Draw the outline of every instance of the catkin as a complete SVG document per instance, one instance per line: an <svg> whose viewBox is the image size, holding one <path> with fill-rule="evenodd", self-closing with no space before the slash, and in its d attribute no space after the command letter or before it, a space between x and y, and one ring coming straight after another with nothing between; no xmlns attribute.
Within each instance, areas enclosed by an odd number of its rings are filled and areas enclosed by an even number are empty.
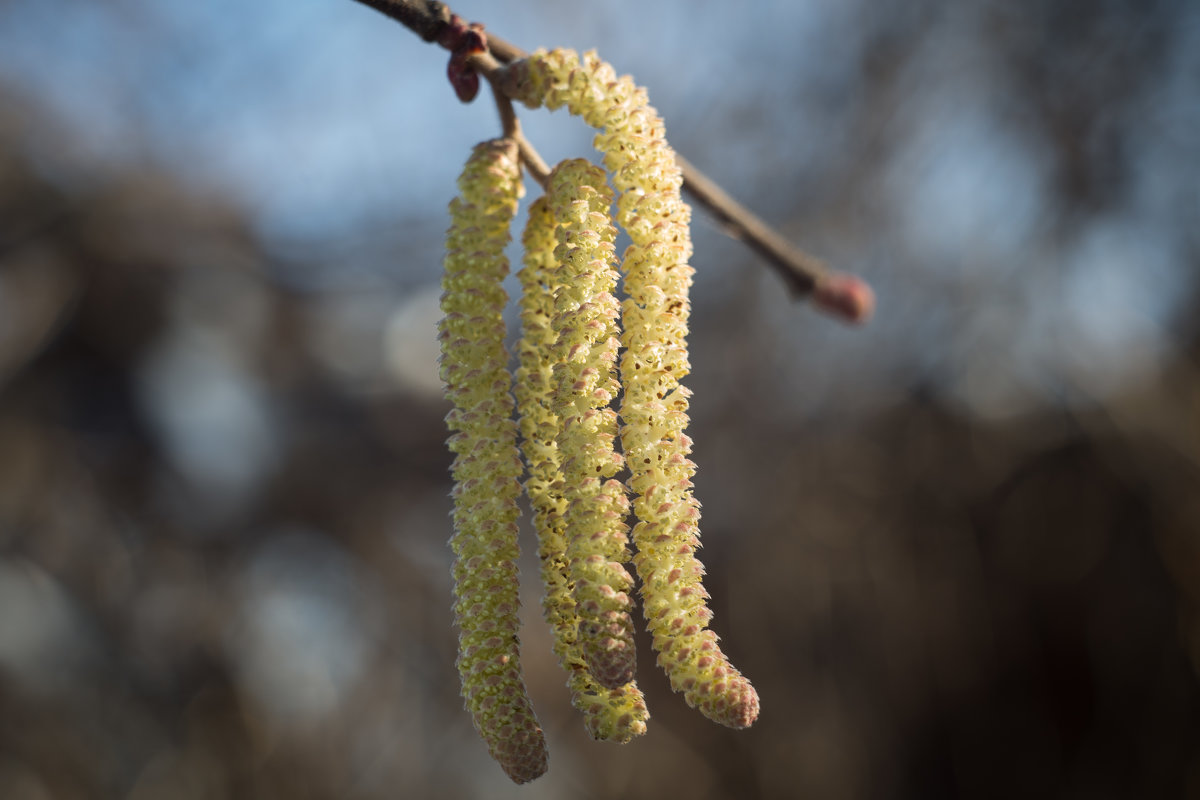
<svg viewBox="0 0 1200 800"><path fill-rule="evenodd" d="M559 422L554 407L553 350L557 340L553 327L555 295L561 290L554 253L557 243L555 220L546 196L532 203L522 242L525 250L524 267L518 274L523 290L521 302L522 336L519 347L520 362L515 383L523 450L528 467L525 489L532 506L544 587L543 612L553 634L554 651L567 675L572 705L583 714L586 728L594 739L624 743L645 732L648 713L643 695L632 681L616 688L603 688L590 674L579 640L579 619L568 573L564 516L567 505L557 443Z"/></svg>
<svg viewBox="0 0 1200 800"><path fill-rule="evenodd" d="M502 312L508 296L500 284L509 270L504 251L521 188L517 147L511 140L493 140L476 146L459 179L460 196L451 202L441 306L445 316L439 325L442 380L454 408L447 417L453 461L454 534L449 542L454 553L455 615L460 634L457 664L466 705L489 752L514 782L523 783L542 775L548 766L545 742L527 695L521 671L518 636L517 518L522 466L517 445Z"/></svg>
<svg viewBox="0 0 1200 800"><path fill-rule="evenodd" d="M688 703L716 722L742 729L758 718L759 698L751 683L731 665L718 646L716 634L707 628L711 618L701 580L703 568L697 557L699 506L692 493L691 441L685 433L689 392L679 381L689 372L686 339L692 271L688 208L679 197L682 177L665 137L664 125L642 90L589 52L581 59L572 50L539 51L509 68L505 89L529 106L564 107L600 131L594 140L618 192L617 220L633 240L621 261L626 299L622 305L623 345L620 374L624 395L620 411L622 448L631 473L629 486L636 496L632 507L639 520L632 532L646 618L658 659L675 690L683 692Z"/></svg>
<svg viewBox="0 0 1200 800"><path fill-rule="evenodd" d="M556 223L555 278L558 284L551 323L556 339L552 351L553 410L559 422L557 439L566 505L564 516L567 563L579 623L578 642L590 674L603 688L618 688L634 679L635 657L629 590L634 582L622 564L629 560L626 518L629 510L625 487L612 477L623 468L623 460L613 447L618 425L616 411L608 407L619 390L616 369L619 305L612 293L618 277L613 265L615 232L608 213L612 198L601 170L581 159L564 161L553 170L548 181L547 200Z"/></svg>

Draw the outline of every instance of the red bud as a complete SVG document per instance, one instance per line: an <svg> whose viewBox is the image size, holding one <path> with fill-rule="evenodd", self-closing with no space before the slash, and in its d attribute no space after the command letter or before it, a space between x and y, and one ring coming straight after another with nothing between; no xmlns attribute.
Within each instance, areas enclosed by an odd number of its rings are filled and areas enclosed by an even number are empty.
<svg viewBox="0 0 1200 800"><path fill-rule="evenodd" d="M834 274L819 282L813 293L813 302L820 309L847 322L859 324L868 320L874 311L875 301L874 293L870 286L855 276L839 274Z"/></svg>

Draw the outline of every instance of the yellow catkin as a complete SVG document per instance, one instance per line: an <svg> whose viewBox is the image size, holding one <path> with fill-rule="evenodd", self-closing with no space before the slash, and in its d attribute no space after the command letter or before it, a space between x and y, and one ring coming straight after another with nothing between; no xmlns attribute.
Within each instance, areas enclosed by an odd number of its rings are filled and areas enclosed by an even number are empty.
<svg viewBox="0 0 1200 800"><path fill-rule="evenodd" d="M500 284L509 270L504 251L521 188L517 148L511 140L493 140L476 146L459 179L460 196L451 202L441 306L445 316L439 325L442 380L454 408L447 417L450 449L454 452L454 534L449 542L454 553L455 615L460 634L457 664L466 705L489 752L514 782L523 783L542 775L548 766L545 742L525 688L519 657L517 504L522 466L517 444L502 314L508 296Z"/></svg>
<svg viewBox="0 0 1200 800"><path fill-rule="evenodd" d="M567 569L564 515L567 505L557 443L559 420L554 410L553 350L557 339L552 326L555 295L561 287L555 272L556 224L546 196L532 203L523 239L525 266L518 274L523 290L521 302L522 336L519 348L520 366L516 374L515 389L528 476L524 485L533 510L544 588L543 613L553 633L554 651L567 675L572 705L583 714L586 728L594 739L624 743L644 733L649 716L643 696L634 681L612 689L600 686L589 673L578 639L579 621Z"/></svg>
<svg viewBox="0 0 1200 800"><path fill-rule="evenodd" d="M711 617L701 579L704 569L694 554L698 544L699 505L692 495L691 440L685 435L689 392L680 382L690 369L685 343L693 269L686 263L692 253L689 229L690 211L680 198L682 177L665 137L664 125L641 88L590 53L581 58L571 50L540 51L509 68L505 89L529 106L564 107L600 131L595 140L618 193L617 220L633 241L621 260L626 299L622 305L622 448L631 473L628 485L636 495L632 507L639 520L632 531L645 614L659 661L675 690L683 692L687 702L712 720L734 728L746 728L758 717L759 697L749 681L733 667L718 646L716 634L707 628Z"/></svg>
<svg viewBox="0 0 1200 800"><path fill-rule="evenodd" d="M581 159L564 161L551 172L547 187L548 203L556 224L555 279L558 284L551 323L556 338L552 351L553 409L559 421L557 441L566 507L563 513L568 571L579 624L578 643L591 676L604 688L617 688L633 680L636 661L629 593L633 580L622 564L629 560L627 525L628 503L625 487L612 477L623 468L623 460L613 447L618 425L616 411L609 407L619 388L616 378L619 306L613 294L618 275L613 265L615 232L608 212L612 199L602 171Z"/></svg>

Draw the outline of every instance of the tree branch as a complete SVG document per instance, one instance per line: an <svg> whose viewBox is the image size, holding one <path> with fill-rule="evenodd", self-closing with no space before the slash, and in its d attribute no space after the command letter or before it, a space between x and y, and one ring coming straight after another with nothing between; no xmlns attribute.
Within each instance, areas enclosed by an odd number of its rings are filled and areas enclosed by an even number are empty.
<svg viewBox="0 0 1200 800"><path fill-rule="evenodd" d="M810 298L818 308L847 322L862 323L870 317L874 308L874 295L869 286L858 277L832 271L820 260L803 252L729 195L687 160L677 154L684 181L683 188L691 198L718 219L732 236L743 241L779 273L795 298ZM503 94L494 76L500 65L526 57L526 52L489 32L487 42L490 55L488 59L472 56L472 61L488 79L498 104L506 134L513 130L524 161L535 179L543 183L548 168L522 135L509 102L506 110L501 98ZM356 0L400 22L428 41L436 41L450 24L452 15L446 4L432 0Z"/></svg>
<svg viewBox="0 0 1200 800"><path fill-rule="evenodd" d="M433 0L355 0L403 24L428 42L435 42L442 30L449 24L451 13L446 4Z"/></svg>

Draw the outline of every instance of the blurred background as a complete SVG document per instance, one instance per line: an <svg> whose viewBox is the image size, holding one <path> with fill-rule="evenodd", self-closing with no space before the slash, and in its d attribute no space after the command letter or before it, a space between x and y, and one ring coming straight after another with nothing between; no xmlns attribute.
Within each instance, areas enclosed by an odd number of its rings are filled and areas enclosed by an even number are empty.
<svg viewBox="0 0 1200 800"><path fill-rule="evenodd" d="M144 0L0 0L0 797L5 800L290 798L1164 798L1200 796L1200 5L1186 0L792 0L756 4L617 1L591 4L464 0L453 9L520 45L591 48L648 87L677 149L804 248L874 283L880 308L869 326L851 330L789 300L778 278L697 211L693 331L693 435L715 630L763 696L760 722L736 734L707 723L670 692L644 640L639 673L653 717L648 735L625 747L590 742L572 709L541 618L526 516L523 661L552 756L549 775L517 789L487 757L459 700L450 605L448 464L434 339L445 208L469 146L499 130L490 99L460 106L444 80L445 53L351 0L167 3ZM590 133L564 114L523 113L527 133L549 160L590 153Z"/></svg>

